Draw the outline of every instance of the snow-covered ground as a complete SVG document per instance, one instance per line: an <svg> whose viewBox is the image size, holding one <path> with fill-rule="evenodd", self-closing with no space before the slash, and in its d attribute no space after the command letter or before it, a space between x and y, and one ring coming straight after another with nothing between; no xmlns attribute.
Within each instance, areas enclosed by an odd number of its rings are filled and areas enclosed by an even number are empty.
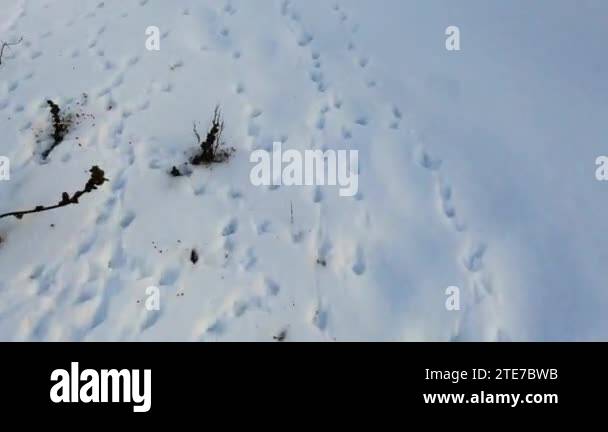
<svg viewBox="0 0 608 432"><path fill-rule="evenodd" d="M24 41L6 49L0 67L0 155L11 159L10 181L0 181L0 213L58 203L62 193L82 189L92 165L101 167L110 181L81 199L79 204L23 217L0 219L0 340L262 340L440 340L604 340L608 338L608 229L608 185L595 180L595 158L606 153L608 3L600 0L560 1L250 0L0 0L0 41ZM342 198L335 186L257 187L250 182L251 151L270 149L276 140L286 149L346 149L359 151L359 194ZM237 150L227 163L194 168L190 176L172 177L167 173L196 147L192 123L205 133L217 104L225 117L224 141ZM43 161L50 125L48 98L79 118L63 142ZM460 28L461 51L446 51L446 27ZM161 34L159 52L146 49L147 28L157 25ZM446 310L447 287L460 289L460 311ZM149 310L150 286L159 288L159 307ZM195 264L190 260L194 248L200 257Z"/></svg>

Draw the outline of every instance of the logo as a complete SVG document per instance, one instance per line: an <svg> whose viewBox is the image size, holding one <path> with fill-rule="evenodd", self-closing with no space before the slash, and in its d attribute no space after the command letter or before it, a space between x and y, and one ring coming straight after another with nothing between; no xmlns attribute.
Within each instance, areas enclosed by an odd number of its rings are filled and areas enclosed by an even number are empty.
<svg viewBox="0 0 608 432"><path fill-rule="evenodd" d="M0 156L0 181L6 181L10 180L10 160L8 157L4 156Z"/></svg>
<svg viewBox="0 0 608 432"><path fill-rule="evenodd" d="M133 412L148 412L151 407L151 369L143 370L143 392L140 386L140 371L123 369L119 371L115 369L103 369L99 372L92 369L86 369L79 373L79 362L72 362L70 371L63 369L56 369L51 374L51 381L55 382L50 391L50 398L53 403L106 403L111 402L134 403ZM111 397L108 395L111 386Z"/></svg>
<svg viewBox="0 0 608 432"><path fill-rule="evenodd" d="M260 149L252 152L250 156L250 162L256 164L250 171L250 181L255 186L327 186L340 186L339 195L343 197L352 197L358 193L358 178L359 170L357 150L310 150L299 151L294 149L290 149L283 152L281 142L274 142L272 152Z"/></svg>

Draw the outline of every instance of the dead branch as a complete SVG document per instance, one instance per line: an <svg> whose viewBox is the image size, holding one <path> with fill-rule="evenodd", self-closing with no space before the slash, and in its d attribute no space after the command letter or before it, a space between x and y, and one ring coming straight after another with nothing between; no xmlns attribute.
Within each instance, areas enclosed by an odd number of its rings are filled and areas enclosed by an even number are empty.
<svg viewBox="0 0 608 432"><path fill-rule="evenodd" d="M6 48L10 48L11 46L15 46L19 44L23 41L23 37L21 37L15 42L4 42L3 40L0 49L0 66L2 63L2 57Z"/></svg>
<svg viewBox="0 0 608 432"><path fill-rule="evenodd" d="M200 152L193 157L190 162L194 165L208 165L214 163L220 163L227 160L235 149L223 149L220 147L224 144L221 139L224 127L224 123L219 106L216 106L210 128L204 141L202 141L195 124L194 131L198 144L200 147Z"/></svg>
<svg viewBox="0 0 608 432"><path fill-rule="evenodd" d="M78 204L81 196L92 191L97 189L97 187L102 185L109 180L105 178L105 173L97 166L93 166L90 170L91 175L84 188L85 189L75 192L71 197L67 192L63 192L61 200L58 204L46 207L42 206L38 206L31 210L13 212L2 214L0 215L0 219L3 218L12 216L20 220L24 215L52 210L62 207L74 204Z"/></svg>
<svg viewBox="0 0 608 432"><path fill-rule="evenodd" d="M52 101L48 99L47 104L49 105L51 114L53 131L52 135L53 143L50 148L41 153L42 159L47 159L51 152L62 142L69 131L72 121L70 115L62 115L61 112L60 107Z"/></svg>

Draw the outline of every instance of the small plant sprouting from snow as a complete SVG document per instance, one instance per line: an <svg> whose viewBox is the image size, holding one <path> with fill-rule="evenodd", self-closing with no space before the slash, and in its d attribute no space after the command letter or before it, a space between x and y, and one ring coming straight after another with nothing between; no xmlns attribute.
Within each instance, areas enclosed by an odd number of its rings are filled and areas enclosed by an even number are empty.
<svg viewBox="0 0 608 432"><path fill-rule="evenodd" d="M71 114L62 114L59 106L49 99L47 102L50 108L51 117L53 130L51 136L53 141L50 147L42 152L41 156L43 160L46 160L50 154L64 139L73 123L73 118Z"/></svg>
<svg viewBox="0 0 608 432"><path fill-rule="evenodd" d="M204 140L201 137L197 129L196 123L194 123L193 130L198 148L192 157L190 157L188 162L184 163L180 168L173 166L169 173L173 177L187 176L191 174L191 170L189 165L198 166L209 166L213 164L219 164L228 161L232 154L236 151L234 147L226 147L222 140L222 136L224 129L224 123L219 106L216 106L211 123L210 128Z"/></svg>
<svg viewBox="0 0 608 432"><path fill-rule="evenodd" d="M201 150L191 159L192 165L209 165L215 163L222 163L228 160L235 150L234 148L226 148L225 144L222 140L222 135L224 128L224 123L219 106L216 106L210 128L206 136L205 140L202 140L200 135L197 130L196 125L194 123L193 131Z"/></svg>

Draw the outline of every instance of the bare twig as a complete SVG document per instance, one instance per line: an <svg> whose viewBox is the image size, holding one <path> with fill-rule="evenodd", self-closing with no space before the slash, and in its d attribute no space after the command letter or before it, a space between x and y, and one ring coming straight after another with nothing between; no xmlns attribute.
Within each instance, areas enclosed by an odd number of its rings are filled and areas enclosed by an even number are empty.
<svg viewBox="0 0 608 432"><path fill-rule="evenodd" d="M193 122L193 131L195 135L197 142L196 141L197 146L201 144L202 142L200 135L197 130L196 122Z"/></svg>
<svg viewBox="0 0 608 432"><path fill-rule="evenodd" d="M0 219L3 218L12 216L20 220L24 215L52 210L73 204L78 204L80 197L85 194L97 189L97 187L102 185L109 180L105 178L104 171L97 166L93 166L90 170L91 175L83 190L75 192L71 198L68 193L63 192L61 201L58 204L45 207L43 206L38 206L31 210L11 212L0 215Z"/></svg>
<svg viewBox="0 0 608 432"><path fill-rule="evenodd" d="M49 105L51 114L53 130L52 136L53 140L51 147L44 151L41 155L43 159L47 159L50 154L64 139L68 132L71 125L71 116L62 115L59 106L49 99L46 103Z"/></svg>
<svg viewBox="0 0 608 432"><path fill-rule="evenodd" d="M192 165L207 165L213 163L220 163L226 161L235 149L221 149L220 147L224 144L221 139L224 127L224 123L221 117L221 112L219 106L216 106L210 128L204 141L202 141L195 124L194 129L194 133L200 146L200 153L196 154L191 160Z"/></svg>
<svg viewBox="0 0 608 432"><path fill-rule="evenodd" d="M278 335L273 336L273 339L278 342L283 342L286 340L287 336L287 328L281 330Z"/></svg>
<svg viewBox="0 0 608 432"><path fill-rule="evenodd" d="M216 128L215 145L213 149L213 153L217 155L219 147L222 143L221 139L224 128L224 122L221 118L221 113L218 106L216 106L214 114L213 125ZM209 142L209 135L207 140Z"/></svg>
<svg viewBox="0 0 608 432"><path fill-rule="evenodd" d="M11 46L15 46L19 44L23 41L23 37L20 37L19 40L18 40L14 42L5 42L3 41L0 48L0 66L2 63L2 57L6 48L10 48Z"/></svg>

